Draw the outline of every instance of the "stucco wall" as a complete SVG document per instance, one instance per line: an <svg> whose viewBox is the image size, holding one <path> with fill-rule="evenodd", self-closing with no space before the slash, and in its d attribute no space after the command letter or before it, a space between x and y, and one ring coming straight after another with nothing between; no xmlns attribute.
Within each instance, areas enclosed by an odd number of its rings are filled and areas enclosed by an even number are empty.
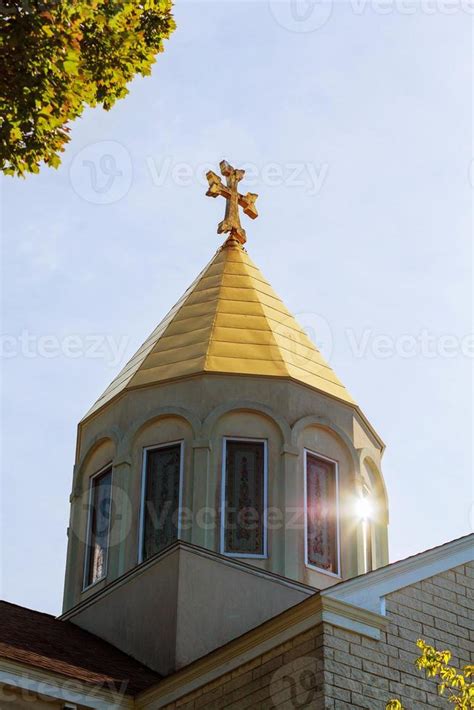
<svg viewBox="0 0 474 710"><path fill-rule="evenodd" d="M106 579L98 584L99 589L134 568L138 562L141 473L144 447L179 440L184 442L184 469L183 506L192 512L193 524L182 531L183 540L220 552L220 507L222 472L222 446L224 437L245 437L266 439L268 447L268 505L281 513L281 522L268 530L268 558L250 560L253 565L322 589L339 580L304 565L304 448L336 460L339 466L341 579L363 573L361 526L356 514L354 503L360 489L366 458L370 457L373 474L381 483L377 490L377 504L382 512L375 555L376 567L387 562L387 503L380 468L382 445L352 407L292 381L255 377L204 375L129 392L80 426L72 498L64 609L69 610L97 590L82 590L87 522L87 493L91 476L106 463L113 464L114 516ZM198 523L199 513L210 508L215 511L214 526Z"/></svg>
<svg viewBox="0 0 474 710"><path fill-rule="evenodd" d="M103 590L99 590L92 601L79 608L69 617L72 622L104 639L161 674L166 675L221 646L312 595L312 590L267 573L258 571L233 559L225 560L219 556L183 543L178 543L173 547L134 571L126 578Z"/></svg>
<svg viewBox="0 0 474 710"><path fill-rule="evenodd" d="M179 579L179 552L175 550L163 556L158 563L142 569L141 573L101 593L98 589L93 603L79 609L71 619L73 623L105 640L160 673L169 673L175 668L176 656L177 594Z"/></svg>

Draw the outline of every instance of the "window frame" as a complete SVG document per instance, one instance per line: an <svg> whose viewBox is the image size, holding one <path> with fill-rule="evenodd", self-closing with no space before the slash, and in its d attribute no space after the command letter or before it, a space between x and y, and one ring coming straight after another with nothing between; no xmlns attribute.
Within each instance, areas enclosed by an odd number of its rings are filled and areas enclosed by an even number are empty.
<svg viewBox="0 0 474 710"><path fill-rule="evenodd" d="M85 551L84 559L83 580L82 592L87 591L107 578L109 561L110 539L111 518L109 517L107 536L107 552L104 567L104 574L99 578L89 583L88 579L88 575L90 563L93 508L94 480L104 475L110 471L111 477L111 501L113 498L113 488L114 472L113 463L109 462L98 471L89 477L88 506Z"/></svg>
<svg viewBox="0 0 474 710"><path fill-rule="evenodd" d="M268 559L268 440L263 438L244 437L232 436L224 436L222 448L221 485L221 503L220 526L220 553L227 557L246 559ZM264 484L263 507L263 553L253 553L225 552L225 527L226 495L226 477L227 445L227 441L234 442L242 442L263 443L264 447Z"/></svg>
<svg viewBox="0 0 474 710"><path fill-rule="evenodd" d="M305 566L310 569L337 579L342 579L341 568L340 512L339 497L339 462L305 447L304 452L304 555ZM308 459L308 455L310 455L333 464L335 472L335 487L336 509L336 539L337 561L337 574L329 570L325 570L309 562L308 553L308 494L307 477L308 469L307 465Z"/></svg>
<svg viewBox="0 0 474 710"><path fill-rule="evenodd" d="M374 521L370 515L362 519L362 536L363 550L364 572L367 573L375 570L375 546ZM371 488L364 482L362 492L363 498L372 501L373 499L373 494ZM369 556L370 558L370 569L369 566Z"/></svg>
<svg viewBox="0 0 474 710"><path fill-rule="evenodd" d="M137 558L138 564L147 562L163 552L169 547L169 545L149 557L145 559L143 549L145 529L145 497L146 493L147 465L148 452L179 445L180 449L179 483L178 502L177 541L181 539L182 526L181 515L183 498L184 478L184 439L143 447L142 454L141 486L140 497L140 511L138 533L138 554Z"/></svg>
<svg viewBox="0 0 474 710"><path fill-rule="evenodd" d="M362 520L363 555L364 567L364 573L366 574L375 570L374 564L373 523L371 519L367 518Z"/></svg>

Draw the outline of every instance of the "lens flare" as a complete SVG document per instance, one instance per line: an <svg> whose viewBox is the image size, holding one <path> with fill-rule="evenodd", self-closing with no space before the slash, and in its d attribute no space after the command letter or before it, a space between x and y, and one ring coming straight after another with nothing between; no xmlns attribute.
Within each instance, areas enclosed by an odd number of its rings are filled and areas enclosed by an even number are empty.
<svg viewBox="0 0 474 710"><path fill-rule="evenodd" d="M362 520L366 520L370 518L372 513L372 506L370 500L366 497L360 497L357 501L356 505L357 509L357 514Z"/></svg>

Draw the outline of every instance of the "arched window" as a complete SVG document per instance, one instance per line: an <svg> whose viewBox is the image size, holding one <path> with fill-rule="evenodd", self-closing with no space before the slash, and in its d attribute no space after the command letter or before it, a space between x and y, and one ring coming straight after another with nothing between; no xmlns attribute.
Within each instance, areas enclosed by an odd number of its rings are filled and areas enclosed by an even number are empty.
<svg viewBox="0 0 474 710"><path fill-rule="evenodd" d="M143 456L142 491L142 500L139 561L143 561L156 554L177 540L179 535L183 457L183 442L176 442L168 444L145 448Z"/></svg>
<svg viewBox="0 0 474 710"><path fill-rule="evenodd" d="M223 463L221 533L221 553L241 557L267 557L266 521L267 499L267 442L263 440L249 440L225 438L223 448Z"/></svg>
<svg viewBox="0 0 474 710"><path fill-rule="evenodd" d="M340 571L339 533L338 516L338 463L318 454L305 450L305 541L306 561L307 565L320 571L339 576Z"/></svg>
<svg viewBox="0 0 474 710"><path fill-rule="evenodd" d="M91 586L106 577L107 568L112 496L112 468L109 466L91 477L89 493L89 507L87 531L87 540L84 575L84 588Z"/></svg>

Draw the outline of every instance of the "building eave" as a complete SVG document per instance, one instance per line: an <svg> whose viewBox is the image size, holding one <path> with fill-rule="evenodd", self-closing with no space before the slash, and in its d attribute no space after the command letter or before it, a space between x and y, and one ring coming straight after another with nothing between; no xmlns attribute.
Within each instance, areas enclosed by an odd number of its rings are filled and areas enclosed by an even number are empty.
<svg viewBox="0 0 474 710"><path fill-rule="evenodd" d="M46 697L60 701L83 706L96 710L109 710L113 708L126 710L135 707L134 699L122 689L107 689L96 684L90 684L65 676L0 657L0 685L25 692L33 696ZM5 687L2 693L6 700Z"/></svg>
<svg viewBox="0 0 474 710"><path fill-rule="evenodd" d="M386 595L453 568L472 561L474 557L474 534L470 534L460 538L393 563L371 572L337 584L320 593L324 597L346 602L377 613L384 613L384 600Z"/></svg>

